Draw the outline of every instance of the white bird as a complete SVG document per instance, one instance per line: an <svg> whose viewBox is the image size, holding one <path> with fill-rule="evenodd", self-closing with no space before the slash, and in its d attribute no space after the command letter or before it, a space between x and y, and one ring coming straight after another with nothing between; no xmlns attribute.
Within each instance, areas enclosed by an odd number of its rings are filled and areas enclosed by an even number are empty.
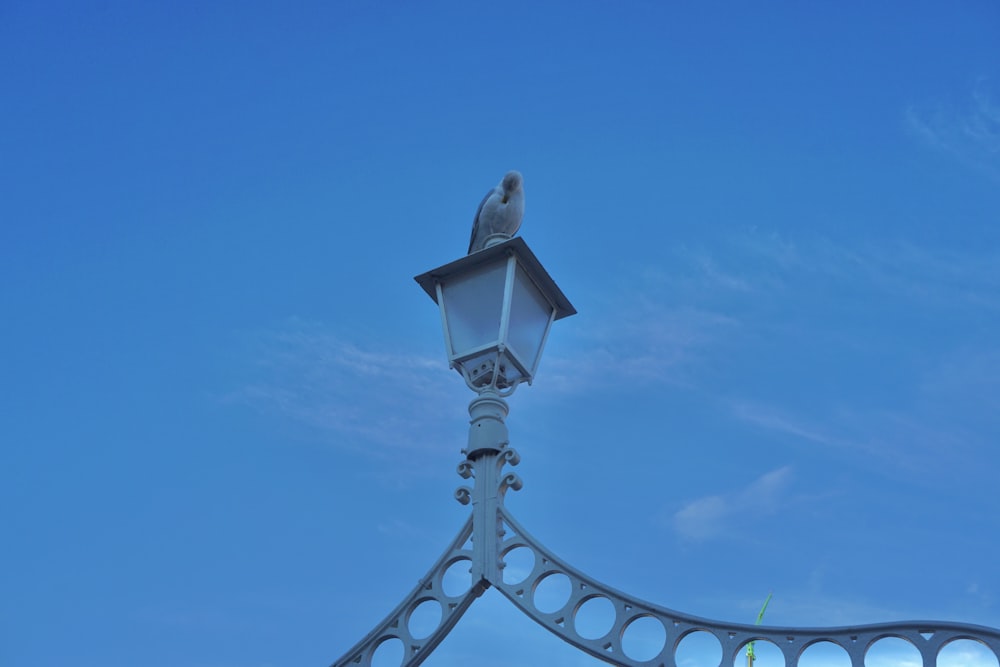
<svg viewBox="0 0 1000 667"><path fill-rule="evenodd" d="M480 204L475 216L468 253L484 249L488 237L495 234L502 234L510 238L517 232L521 224L524 212L524 195L522 175L516 171L509 171L499 184L489 191Z"/></svg>

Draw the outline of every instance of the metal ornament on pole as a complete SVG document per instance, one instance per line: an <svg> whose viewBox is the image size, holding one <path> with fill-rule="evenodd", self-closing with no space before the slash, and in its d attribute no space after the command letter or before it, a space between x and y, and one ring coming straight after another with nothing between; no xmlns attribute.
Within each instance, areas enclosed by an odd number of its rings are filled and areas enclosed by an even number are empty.
<svg viewBox="0 0 1000 667"><path fill-rule="evenodd" d="M387 617L336 662L332 667L370 666L381 646L398 640L404 649L400 667L414 667L424 662L476 598L492 585L530 618L571 645L607 663L632 667L677 667L676 650L686 636L699 631L714 636L722 649L722 665L733 665L745 651L749 667L753 667L753 642L769 642L779 649L787 667L797 667L804 650L820 642L831 642L845 651L852 667L865 667L866 652L879 640L890 636L908 641L919 652L923 667L936 666L941 649L956 639L975 639L1000 657L1000 629L932 620L825 628L782 627L731 623L702 618L657 605L623 593L580 572L546 548L517 522L503 503L506 491L521 489L521 478L503 467L517 465L520 457L510 445L505 421L509 410L506 398L523 382L531 383L552 323L576 312L521 238L497 237L482 250L416 277L416 281L440 307L449 364L477 394L469 405L470 433L458 474L474 484L457 488L455 498L464 505L472 504L472 514L447 549L417 585ZM581 636L576 627L579 610L594 599L603 599L613 607L613 619L602 636ZM650 655L633 655L626 640L634 623L652 619L663 628L663 644ZM543 611L535 603L535 591L545 578L561 574L570 580L570 594L560 609ZM504 577L504 557L515 549L526 549L535 557L532 571L520 577ZM409 624L416 609L425 604L440 607L440 621L428 635L413 632ZM469 587L456 594L445 589L444 578L449 570L468 567Z"/></svg>

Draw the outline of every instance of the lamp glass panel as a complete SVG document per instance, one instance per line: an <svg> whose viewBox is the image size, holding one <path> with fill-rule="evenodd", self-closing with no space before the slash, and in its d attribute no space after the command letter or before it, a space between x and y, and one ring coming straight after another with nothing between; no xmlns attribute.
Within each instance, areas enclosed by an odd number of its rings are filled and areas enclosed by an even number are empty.
<svg viewBox="0 0 1000 667"><path fill-rule="evenodd" d="M489 344L495 344L498 340L504 293L506 257L495 263L479 268L462 276L454 277L442 286L446 319L452 348L449 352L453 357L462 355L473 349Z"/></svg>
<svg viewBox="0 0 1000 667"><path fill-rule="evenodd" d="M515 275L508 333L508 341L514 352L530 372L534 372L549 323L553 308L524 270L518 264Z"/></svg>

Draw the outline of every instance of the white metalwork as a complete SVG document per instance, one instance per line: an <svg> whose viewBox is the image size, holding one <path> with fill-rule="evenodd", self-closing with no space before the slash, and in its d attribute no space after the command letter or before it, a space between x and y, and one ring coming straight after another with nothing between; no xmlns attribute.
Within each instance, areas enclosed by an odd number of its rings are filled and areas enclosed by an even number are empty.
<svg viewBox="0 0 1000 667"><path fill-rule="evenodd" d="M475 598L492 585L524 613L552 633L586 653L614 665L676 667L676 651L682 640L693 632L704 631L715 637L723 651L722 665L731 665L751 641L770 641L780 649L788 667L796 667L804 650L818 642L828 641L845 649L853 667L864 667L866 651L878 640L889 636L906 640L919 651L924 667L933 667L942 648L951 642L963 638L979 641L1000 657L1000 630L981 626L935 621L919 621L825 628L803 628L730 623L693 616L625 594L582 573L547 549L521 526L503 504L505 493L522 487L520 476L503 468L519 464L519 454L509 446L504 420L508 404L495 392L485 392L470 403L471 426L466 457L458 466L459 475L475 484L458 488L454 496L463 504L472 504L472 515L434 567L392 613L332 667L369 666L377 648L388 639L400 639L406 648L401 667L418 666L448 633ZM643 618L655 619L663 627L663 647L650 659L630 657L626 648L630 625ZM577 616L584 604L600 597L608 601L614 608L614 620L601 637L586 638L577 631ZM544 579L558 575L568 577L572 590L559 610L543 611L535 605L535 595ZM407 625L412 612L425 601L437 601L443 612L438 626L427 638L415 640ZM504 557L515 549L527 549L533 555L534 569L515 582L504 580ZM468 562L471 579L466 593L449 597L441 586L446 571L458 562Z"/></svg>
<svg viewBox="0 0 1000 667"><path fill-rule="evenodd" d="M409 666L419 665L443 639L474 600L484 591L484 586L471 587L459 596L449 596L444 592L443 581L446 571L454 564L465 561L472 562L472 551L465 547L473 532L473 521L471 516L453 542L437 562L419 582L417 586L387 617L341 658L333 664L337 666L358 665L369 667L376 652L384 642L395 639L401 640L405 648L404 658L401 664ZM415 638L408 625L414 611L425 602L435 602L441 605L442 617L437 628L427 636L421 639Z"/></svg>
<svg viewBox="0 0 1000 667"><path fill-rule="evenodd" d="M470 430L465 459L458 466L458 475L474 484L457 488L455 496L460 503L472 506L472 515L452 543L414 590L376 628L334 663L332 667L370 666L377 650L385 641L399 639L405 647L401 667L415 667L423 662L477 597L492 585L535 622L577 648L607 663L631 667L677 667L676 651L684 638L700 630L716 638L722 651L722 665L731 665L751 642L769 641L780 649L787 667L797 667L805 649L820 642L830 642L845 649L852 667L865 667L865 656L876 641L888 637L902 638L917 649L924 667L936 666L941 649L954 640L969 639L982 643L1000 658L1000 629L948 622L918 621L825 628L803 628L730 623L697 617L644 601L592 579L549 551L517 522L503 503L507 491L521 489L521 478L504 468L519 464L519 455L510 446L505 420L509 409L504 398L522 381L529 381L537 364L537 355L527 375L505 385L500 365L516 358L504 356L513 274L518 267L529 266L535 286L538 274L550 283L541 288L553 310L562 307L564 315L576 312L520 240L522 248L510 249L511 241L485 250L417 278L423 287L442 307L443 326L448 337L449 317L445 314L448 280L463 271L481 271L482 261L499 258L505 277L502 324L490 347L496 367L490 369L488 382L463 367L463 377L479 395L469 404ZM613 618L603 635L585 638L577 628L581 608L600 599L613 608ZM644 618L663 627L663 645L649 655L630 655L629 640L633 625ZM543 611L536 605L536 593L547 577L567 577L571 590L559 609ZM440 605L441 615L437 626L427 637L415 638L408 623L418 607L428 603ZM529 551L533 558L533 568L521 577L505 576L505 557L516 549ZM470 574L469 586L459 595L449 595L442 584L448 568L467 567ZM449 341L449 362L456 366L483 352L456 351ZM559 317L552 314L538 345L538 355L552 320ZM551 295L553 288L563 302L559 305ZM528 369L517 362L522 374Z"/></svg>

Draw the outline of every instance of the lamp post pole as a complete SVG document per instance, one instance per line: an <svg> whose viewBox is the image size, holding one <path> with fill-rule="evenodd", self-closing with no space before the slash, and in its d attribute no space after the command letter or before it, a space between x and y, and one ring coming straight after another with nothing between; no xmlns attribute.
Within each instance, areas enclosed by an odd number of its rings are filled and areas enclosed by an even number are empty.
<svg viewBox="0 0 1000 667"><path fill-rule="evenodd" d="M488 391L482 393L469 404L470 420L469 446L463 452L467 457L458 467L459 476L475 480L473 489L463 486L456 491L456 498L463 504L473 504L473 556L470 570L474 586L488 587L490 581L502 576L499 543L502 536L499 508L507 488L519 489L522 483L515 473L504 475L502 469L507 462L515 465L520 461L516 451L510 448L506 426L504 420L508 412L507 402L497 394Z"/></svg>

